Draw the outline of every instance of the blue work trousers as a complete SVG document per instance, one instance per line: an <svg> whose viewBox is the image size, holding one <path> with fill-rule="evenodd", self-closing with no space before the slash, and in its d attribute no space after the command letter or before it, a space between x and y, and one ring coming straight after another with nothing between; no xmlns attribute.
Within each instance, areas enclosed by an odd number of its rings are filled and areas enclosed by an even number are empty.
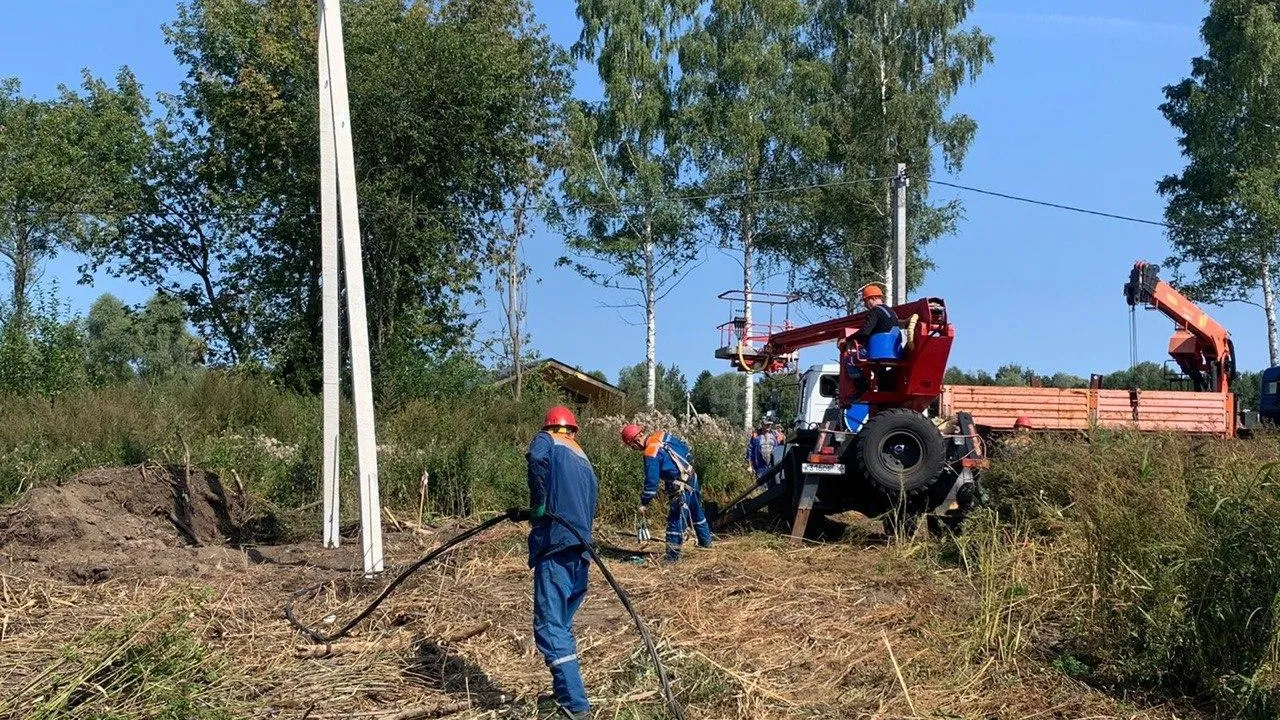
<svg viewBox="0 0 1280 720"><path fill-rule="evenodd" d="M671 492L672 488L667 488L670 499L666 537L666 559L672 561L679 559L683 542L684 530L691 524L696 534L700 546L709 548L712 544L712 538L709 526L702 507L700 492L695 486L692 490Z"/></svg>
<svg viewBox="0 0 1280 720"><path fill-rule="evenodd" d="M572 628L573 617L584 599L587 591L589 562L580 547L549 554L538 559L534 566L533 630L536 647L543 656L551 672L556 701L567 710L574 712L588 711L590 707L582 679Z"/></svg>

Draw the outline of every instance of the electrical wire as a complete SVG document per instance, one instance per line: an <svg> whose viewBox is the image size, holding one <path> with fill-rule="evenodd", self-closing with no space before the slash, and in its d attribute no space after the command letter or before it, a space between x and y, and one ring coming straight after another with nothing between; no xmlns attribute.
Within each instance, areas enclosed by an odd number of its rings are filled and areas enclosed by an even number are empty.
<svg viewBox="0 0 1280 720"><path fill-rule="evenodd" d="M546 202L534 203L534 209L569 211L580 209L602 210L664 202L685 202L739 197L776 195L850 186L892 180L892 176L878 177L873 177L800 185L795 185L744 191L666 195L606 202L573 201L565 203ZM69 206L61 208L17 208L12 212L35 215L54 215L126 216L141 213L140 209L81 206ZM422 218L434 218L442 216L457 216L454 211L417 211L408 213L392 212L384 214ZM285 214L260 211L236 214L237 219L273 219ZM307 210L299 212L289 212L290 216L313 217L320 215L318 210ZM502 214L513 212L515 208L504 207L480 212Z"/></svg>
<svg viewBox="0 0 1280 720"><path fill-rule="evenodd" d="M502 515L496 516L473 528L458 534L405 569L361 612L336 632L325 635L303 624L296 616L293 610L294 602L303 595L313 592L332 581L326 581L292 593L285 607L286 618L297 629L317 644L326 644L345 636L370 614L403 582L423 567L469 539L485 533L503 521L521 522L529 519L529 510L512 508ZM685 715L675 696L651 635L631 603L629 598L592 546L575 527L553 513L546 512L544 516L566 528L582 545L633 620L658 674L663 696L673 716L678 720L685 720Z"/></svg>
<svg viewBox="0 0 1280 720"><path fill-rule="evenodd" d="M1032 204L1097 216L1137 223L1169 228L1169 224L1162 222L1111 213L1052 202L1017 196L1005 193L962 185L934 179L929 179L929 183L1002 198Z"/></svg>

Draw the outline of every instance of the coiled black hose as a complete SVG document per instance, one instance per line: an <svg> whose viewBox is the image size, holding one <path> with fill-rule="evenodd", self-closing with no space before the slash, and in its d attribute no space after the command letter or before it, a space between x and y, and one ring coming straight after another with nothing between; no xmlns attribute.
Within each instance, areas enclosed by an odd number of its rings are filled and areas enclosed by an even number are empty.
<svg viewBox="0 0 1280 720"><path fill-rule="evenodd" d="M530 520L529 510L512 508L504 514L492 518L473 528L458 534L399 573L385 589L360 613L333 634L325 635L303 624L293 612L293 605L298 597L315 591L330 581L326 581L292 593L285 607L286 618L297 629L317 644L330 643L345 636L380 605L398 586L414 573L467 540L482 534L504 521L520 522ZM629 598L591 545L575 527L553 513L546 512L544 516L569 530L582 545L633 620L658 674L664 698L673 716L678 720L686 720L683 711L675 697L655 645L646 627L632 605Z"/></svg>

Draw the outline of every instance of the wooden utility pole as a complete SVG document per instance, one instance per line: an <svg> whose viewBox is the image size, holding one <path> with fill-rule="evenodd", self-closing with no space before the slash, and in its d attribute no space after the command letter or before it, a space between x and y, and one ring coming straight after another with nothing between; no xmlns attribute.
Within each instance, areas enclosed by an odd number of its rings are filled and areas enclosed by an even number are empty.
<svg viewBox="0 0 1280 720"><path fill-rule="evenodd" d="M336 528L329 532L328 524L338 518L337 443L338 432L337 403L337 275L335 221L323 217L333 214L333 188L325 184L335 178L347 294L347 312L353 382L364 568L367 575L384 571L374 416L361 244L347 80L339 0L319 0L319 75L322 160L331 164L322 168L322 197L322 243L322 268L325 293L334 292L334 302L324 301L325 399L324 440L335 447L324 459L334 464L325 470L325 501L326 540L338 545ZM324 256L332 251L334 262L324 263Z"/></svg>
<svg viewBox="0 0 1280 720"><path fill-rule="evenodd" d="M894 181L895 197L895 255L894 280L892 284L893 304L900 305L907 302L907 272L906 267L907 253L907 193L908 181L905 163L899 163Z"/></svg>

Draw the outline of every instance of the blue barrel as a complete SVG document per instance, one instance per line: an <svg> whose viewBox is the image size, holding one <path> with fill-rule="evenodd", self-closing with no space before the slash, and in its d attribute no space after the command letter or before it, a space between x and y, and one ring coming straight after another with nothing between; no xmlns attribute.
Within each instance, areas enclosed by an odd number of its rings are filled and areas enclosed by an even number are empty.
<svg viewBox="0 0 1280 720"><path fill-rule="evenodd" d="M867 356L869 360L877 361L897 360L901 358L902 344L901 330L895 329L888 332L874 334L869 337L868 342Z"/></svg>

